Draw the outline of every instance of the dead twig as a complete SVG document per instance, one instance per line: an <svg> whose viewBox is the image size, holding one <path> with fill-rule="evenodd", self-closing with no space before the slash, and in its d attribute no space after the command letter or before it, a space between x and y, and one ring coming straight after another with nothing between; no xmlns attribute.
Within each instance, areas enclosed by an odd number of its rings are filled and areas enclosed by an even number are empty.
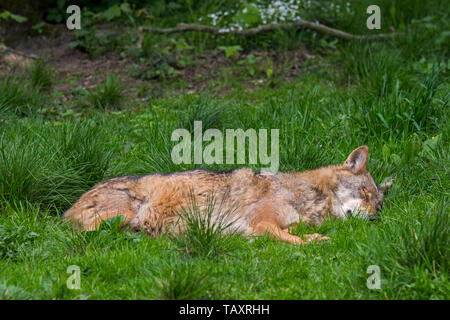
<svg viewBox="0 0 450 320"><path fill-rule="evenodd" d="M281 30L306 28L347 40L379 40L392 38L401 34L401 33L378 34L368 35L356 35L345 32L341 30L332 28L316 22L312 22L300 19L292 23L278 24L271 24L261 25L254 28L238 30L239 29L227 29L197 24L191 24L179 23L176 27L170 28L157 28L140 26L139 29L140 34L138 42L138 47L142 46L143 31L162 34L181 33L192 31L205 32L217 35L224 34L233 34L243 36L252 36L262 32L277 30Z"/></svg>

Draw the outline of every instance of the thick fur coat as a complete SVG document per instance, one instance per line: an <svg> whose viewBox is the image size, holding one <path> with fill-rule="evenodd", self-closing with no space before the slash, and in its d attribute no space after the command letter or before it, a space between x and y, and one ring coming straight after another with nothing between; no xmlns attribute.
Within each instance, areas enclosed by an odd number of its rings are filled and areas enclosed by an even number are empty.
<svg viewBox="0 0 450 320"><path fill-rule="evenodd" d="M381 208L384 193L391 183L378 186L366 168L368 156L368 146L361 146L353 151L342 165L329 166L303 172L289 172L273 174L261 174L245 168L227 172L218 172L199 169L168 174L153 174L142 176L127 176L110 179L97 184L82 196L62 217L71 221L79 228L87 230L95 230L103 220L119 215L123 215L125 224L134 230L144 231L155 238L166 232L178 233L184 228L177 212L192 205L192 195L200 211L208 206L213 196L214 202L212 219L224 218L226 223L232 223L227 230L248 235L261 235L267 232L275 238L297 244L301 244L315 240L329 240L318 234L304 235L305 240L288 232L289 228L301 221L310 224L319 225L330 216L344 219L351 214L370 218L374 217Z"/></svg>

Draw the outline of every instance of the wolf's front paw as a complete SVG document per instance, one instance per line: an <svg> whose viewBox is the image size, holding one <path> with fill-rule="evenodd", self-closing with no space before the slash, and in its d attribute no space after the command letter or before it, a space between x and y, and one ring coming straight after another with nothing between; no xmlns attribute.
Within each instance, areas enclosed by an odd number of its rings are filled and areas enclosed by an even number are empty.
<svg viewBox="0 0 450 320"><path fill-rule="evenodd" d="M323 236L317 233L313 233L315 234L305 234L304 236L307 242L311 242L313 241L317 242L322 241L326 241L330 240L330 238L326 236Z"/></svg>

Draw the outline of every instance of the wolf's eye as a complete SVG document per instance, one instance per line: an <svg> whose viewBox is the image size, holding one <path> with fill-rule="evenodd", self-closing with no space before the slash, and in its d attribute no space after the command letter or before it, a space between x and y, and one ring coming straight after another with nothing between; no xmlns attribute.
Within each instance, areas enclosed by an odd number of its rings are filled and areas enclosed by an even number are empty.
<svg viewBox="0 0 450 320"><path fill-rule="evenodd" d="M365 200L369 200L369 195L368 191L365 187L361 187L361 190L360 188L363 197L364 197Z"/></svg>

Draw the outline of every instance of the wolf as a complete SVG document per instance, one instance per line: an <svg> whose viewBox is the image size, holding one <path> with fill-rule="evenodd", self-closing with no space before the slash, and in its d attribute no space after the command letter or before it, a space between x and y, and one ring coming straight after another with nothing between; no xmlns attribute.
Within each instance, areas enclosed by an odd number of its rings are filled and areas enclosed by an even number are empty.
<svg viewBox="0 0 450 320"><path fill-rule="evenodd" d="M227 212L226 221L231 223L225 231L238 233L248 236L259 236L267 233L271 237L294 244L304 244L314 241L329 240L329 238L316 233L303 235L303 238L289 233L290 228L301 222L308 224L319 226L330 217L344 219L352 215L372 220L381 209L385 192L392 183L392 180L378 186L366 168L370 148L364 145L352 151L343 164L326 166L303 172L279 172L275 174L257 173L248 168L242 168L226 172L219 172L201 169L163 174L152 174L141 176L126 176L114 178L101 182L85 193L63 214L62 218L71 222L77 228L85 230L96 230L103 220L120 215L124 216L124 225L135 231L143 231L152 236L157 237L168 231L176 235L183 230L183 223L179 218L179 212L190 205L189 194L193 195L198 208L206 208L213 194L216 200L211 217L217 221L223 211Z"/></svg>

